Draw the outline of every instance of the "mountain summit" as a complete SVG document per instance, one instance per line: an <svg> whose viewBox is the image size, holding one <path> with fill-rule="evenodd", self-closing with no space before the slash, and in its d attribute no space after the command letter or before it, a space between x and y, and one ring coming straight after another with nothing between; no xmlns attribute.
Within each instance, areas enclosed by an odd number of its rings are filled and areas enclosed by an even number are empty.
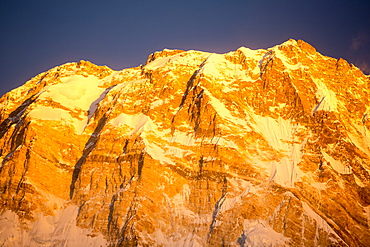
<svg viewBox="0 0 370 247"><path fill-rule="evenodd" d="M20 87L4 95L0 100L0 246L369 246L370 239L370 79L357 68L344 60L325 57L304 41L290 40L282 44L268 49L253 50L243 47L225 54L219 54L197 51L165 50L151 54L144 66L115 71L105 66L98 66L86 61L61 65L38 75Z"/></svg>

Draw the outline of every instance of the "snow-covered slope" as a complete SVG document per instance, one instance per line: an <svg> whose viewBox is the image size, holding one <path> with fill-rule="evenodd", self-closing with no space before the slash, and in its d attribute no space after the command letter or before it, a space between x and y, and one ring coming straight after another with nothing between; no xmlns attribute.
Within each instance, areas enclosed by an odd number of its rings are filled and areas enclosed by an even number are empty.
<svg viewBox="0 0 370 247"><path fill-rule="evenodd" d="M62 65L40 74L22 86L4 95L0 101L0 245L8 246L280 246L367 246L370 242L370 136L369 78L357 68L343 60L323 56L308 44L302 41L291 40L266 50L253 50L243 47L225 54L216 54L197 51L165 50L151 54L144 66L116 71L84 61Z"/></svg>

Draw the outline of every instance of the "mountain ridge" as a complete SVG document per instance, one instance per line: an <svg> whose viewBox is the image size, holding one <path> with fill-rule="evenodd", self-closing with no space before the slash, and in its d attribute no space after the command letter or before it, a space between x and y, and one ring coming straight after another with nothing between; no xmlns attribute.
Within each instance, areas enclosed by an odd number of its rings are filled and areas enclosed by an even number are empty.
<svg viewBox="0 0 370 247"><path fill-rule="evenodd" d="M33 78L24 85L4 95L0 100L0 186L2 199L0 224L1 234L0 242L7 246L14 244L36 246L47 244L51 246L73 245L144 246L192 245L197 246L259 246L263 245L284 246L294 245L317 246L365 246L370 240L369 224L370 216L369 168L370 163L369 118L370 109L369 96L370 79L357 68L342 59L335 59L321 55L314 47L303 41L290 40L268 49L253 50L243 47L229 53L219 54L198 51L164 50L151 54L144 65L119 71L85 61L58 66Z"/></svg>

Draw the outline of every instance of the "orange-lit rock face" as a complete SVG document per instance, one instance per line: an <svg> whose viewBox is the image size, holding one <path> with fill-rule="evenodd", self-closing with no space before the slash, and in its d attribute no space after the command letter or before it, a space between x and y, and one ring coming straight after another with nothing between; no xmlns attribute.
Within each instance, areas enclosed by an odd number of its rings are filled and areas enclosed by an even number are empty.
<svg viewBox="0 0 370 247"><path fill-rule="evenodd" d="M0 193L1 198L0 243L6 246L36 246L41 245L68 246L132 246L181 246L185 245L202 246L367 246L370 242L370 175L370 127L369 78L358 69L345 61L323 56L304 41L289 40L281 45L265 50L252 50L243 47L226 54L215 54L196 51L166 50L152 54L144 66L116 71L83 61L57 67L37 76L0 99Z"/></svg>

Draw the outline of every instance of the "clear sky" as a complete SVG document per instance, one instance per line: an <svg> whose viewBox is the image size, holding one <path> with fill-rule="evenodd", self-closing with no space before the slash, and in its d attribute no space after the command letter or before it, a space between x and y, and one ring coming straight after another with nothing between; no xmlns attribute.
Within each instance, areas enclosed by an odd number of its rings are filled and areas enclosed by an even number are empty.
<svg viewBox="0 0 370 247"><path fill-rule="evenodd" d="M245 46L253 49L268 48L292 38L304 40L312 45L321 53L337 58L341 57L361 68L365 73L370 74L370 0L211 0L134 0L130 1L118 0L65 0L61 1L47 0L10 0L0 2L0 95L22 84L34 76L60 64L73 61L88 60L96 64L108 66L116 70L144 64L148 55L152 52L166 48L189 49L223 53Z"/></svg>

